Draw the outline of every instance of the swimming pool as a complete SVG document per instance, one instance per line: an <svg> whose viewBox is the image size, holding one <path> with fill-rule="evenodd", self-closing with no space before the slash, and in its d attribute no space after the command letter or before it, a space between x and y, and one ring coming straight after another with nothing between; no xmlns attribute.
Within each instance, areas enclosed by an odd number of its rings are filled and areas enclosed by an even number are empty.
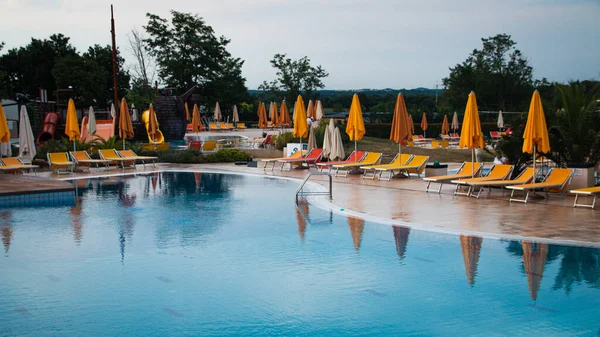
<svg viewBox="0 0 600 337"><path fill-rule="evenodd" d="M0 335L105 336L128 335L154 336L175 335L283 335L287 336L396 335L484 336L503 335L597 335L600 324L600 249L439 234L377 224L331 214L311 205L294 206L294 192L298 182L253 176L165 172L155 174L80 181L76 202L66 206L0 209L0 232L3 244L0 264Z"/></svg>

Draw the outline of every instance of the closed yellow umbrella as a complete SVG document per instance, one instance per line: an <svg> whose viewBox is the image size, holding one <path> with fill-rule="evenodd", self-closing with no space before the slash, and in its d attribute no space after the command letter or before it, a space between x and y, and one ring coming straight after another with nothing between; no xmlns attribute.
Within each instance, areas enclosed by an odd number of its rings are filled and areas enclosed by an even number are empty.
<svg viewBox="0 0 600 337"><path fill-rule="evenodd" d="M408 115L404 99L402 93L398 94L394 112L391 130L390 140L399 144L399 154L401 154L401 142L410 139L412 136L409 115Z"/></svg>
<svg viewBox="0 0 600 337"><path fill-rule="evenodd" d="M200 130L200 118L199 109L197 105L198 104L194 104L192 116L192 130L194 133L198 133Z"/></svg>
<svg viewBox="0 0 600 337"><path fill-rule="evenodd" d="M279 118L278 117L277 106L275 102L272 102L271 105L273 109L273 113L271 121L273 126L275 127L276 126L280 123L278 122Z"/></svg>
<svg viewBox="0 0 600 337"><path fill-rule="evenodd" d="M357 94L354 94L348 118L348 122L346 128L346 132L349 136L351 141L353 140L355 143L355 152L357 149L357 141L361 140L366 132L360 104L359 99Z"/></svg>
<svg viewBox="0 0 600 337"><path fill-rule="evenodd" d="M7 143L10 141L11 135L10 130L8 127L6 116L1 104L0 105L0 143Z"/></svg>
<svg viewBox="0 0 600 337"><path fill-rule="evenodd" d="M155 141L155 136L157 132L157 125L156 114L155 112L152 104L150 104L148 117L149 121L149 124L148 133L153 142Z"/></svg>
<svg viewBox="0 0 600 337"><path fill-rule="evenodd" d="M411 135L414 135L414 122L412 117L413 116L409 114L408 116L409 118L410 127L411 131Z"/></svg>
<svg viewBox="0 0 600 337"><path fill-rule="evenodd" d="M536 151L546 153L550 151L550 145L547 126L540 96L538 91L535 89L531 102L524 134L523 136L524 142L522 150L524 152L533 154L533 168L535 172Z"/></svg>
<svg viewBox="0 0 600 337"><path fill-rule="evenodd" d="M424 136L425 138L427 127L428 129L428 123L426 115L426 114L424 111L422 118L421 123L420 125L423 131Z"/></svg>
<svg viewBox="0 0 600 337"><path fill-rule="evenodd" d="M483 134L482 134L477 105L475 93L471 92L469 95L467 104L463 120L463 124L460 137L459 146L461 148L467 148L472 150L472 160L474 163L474 154L475 148L484 148ZM472 176L474 176L474 169L475 165L473 165L473 172Z"/></svg>
<svg viewBox="0 0 600 337"><path fill-rule="evenodd" d="M266 109L266 105L265 104L261 102L260 111L260 118L259 123L260 125L260 120L262 120L262 126L259 125L259 127L266 128L268 127L268 121Z"/></svg>
<svg viewBox="0 0 600 337"><path fill-rule="evenodd" d="M190 115L187 101L184 106L185 108L186 123L189 123L190 121Z"/></svg>
<svg viewBox="0 0 600 337"><path fill-rule="evenodd" d="M301 139L307 137L308 133L308 129L306 113L304 103L300 94L297 99L296 104L294 120L294 125L293 136ZM302 151L302 146L301 149Z"/></svg>
<svg viewBox="0 0 600 337"><path fill-rule="evenodd" d="M444 135L448 135L448 134L450 130L447 115L444 115L444 117L441 129L441 133Z"/></svg>
<svg viewBox="0 0 600 337"><path fill-rule="evenodd" d="M285 100L281 103L280 111L279 126L290 125L291 120L290 119L289 111L286 104Z"/></svg>
<svg viewBox="0 0 600 337"><path fill-rule="evenodd" d="M77 118L76 108L73 99L69 99L67 111L65 133L73 143L74 151L76 151L76 147L75 140L79 139L80 135L80 131Z"/></svg>
<svg viewBox="0 0 600 337"><path fill-rule="evenodd" d="M123 149L125 149L125 139L132 138L134 137L134 133L133 128L130 117L127 103L124 97L121 102L119 113L119 137L123 139Z"/></svg>

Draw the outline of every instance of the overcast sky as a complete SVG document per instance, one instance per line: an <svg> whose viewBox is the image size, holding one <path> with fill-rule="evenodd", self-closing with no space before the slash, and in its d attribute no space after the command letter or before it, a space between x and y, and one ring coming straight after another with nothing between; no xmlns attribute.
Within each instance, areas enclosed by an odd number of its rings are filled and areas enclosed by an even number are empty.
<svg viewBox="0 0 600 337"><path fill-rule="evenodd" d="M314 64L321 64L331 75L324 81L327 89L398 88L433 87L448 75L448 67L464 61L472 49L481 47L480 38L502 33L510 34L534 69L535 78L545 77L552 81L567 81L573 79L600 79L600 0L450 0L444 1L422 0L418 1L388 0L219 0L183 1L128 0L121 2L114 1L118 45L128 59L127 33L134 27L141 29L147 21L145 15L147 11L167 18L171 9L199 14L220 34L232 40L228 50L235 56L245 60L243 71L249 89L254 89L264 80L271 80L276 75L269 62L275 53L286 53L293 58L308 56ZM61 33L70 37L73 45L82 52L91 44L110 44L110 1L93 0L0 0L2 15L0 38L10 48L27 44L31 37L46 38L53 33Z"/></svg>

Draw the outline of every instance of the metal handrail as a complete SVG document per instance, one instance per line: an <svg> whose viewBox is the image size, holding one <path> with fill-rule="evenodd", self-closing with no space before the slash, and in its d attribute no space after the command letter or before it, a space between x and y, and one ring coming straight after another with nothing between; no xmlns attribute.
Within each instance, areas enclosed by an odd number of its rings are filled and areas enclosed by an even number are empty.
<svg viewBox="0 0 600 337"><path fill-rule="evenodd" d="M332 175L328 172L309 172L304 179L296 191L296 203L298 203L298 197L307 181L314 175L325 175L329 177L329 188L328 192L313 192L303 193L303 195L327 195L329 196L329 200L332 200Z"/></svg>

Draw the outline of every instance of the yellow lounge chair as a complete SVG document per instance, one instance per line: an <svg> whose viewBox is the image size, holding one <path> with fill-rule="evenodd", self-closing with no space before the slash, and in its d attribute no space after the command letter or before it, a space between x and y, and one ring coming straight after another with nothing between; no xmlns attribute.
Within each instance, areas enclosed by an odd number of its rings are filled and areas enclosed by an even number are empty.
<svg viewBox="0 0 600 337"><path fill-rule="evenodd" d="M122 168L125 168L126 164L128 166L133 166L135 169L135 160L130 159L128 158L124 158L118 153L116 149L100 149L98 151L101 158L109 161L109 164L120 164Z"/></svg>
<svg viewBox="0 0 600 337"><path fill-rule="evenodd" d="M533 183L514 186L508 186L507 188L512 190L511 195L509 200L510 202L514 201L527 203L529 195L533 190L543 189L548 199L548 190L556 190L560 193L566 192L570 183L573 173L573 169L552 168L548 174L544 178L542 182L538 183ZM521 199L514 197L515 191L521 191L525 194L525 198Z"/></svg>
<svg viewBox="0 0 600 337"><path fill-rule="evenodd" d="M22 170L28 169L33 171L36 175L36 169L40 166L34 165L24 164L19 157L5 157L0 159L0 171L7 172L11 172L16 174L18 173L22 173Z"/></svg>
<svg viewBox="0 0 600 337"><path fill-rule="evenodd" d="M156 167L156 161L158 158L154 156L138 156L136 153L131 150L123 150L119 151L117 150L120 156L124 158L128 158L134 160L140 160L145 168L145 162L148 161L152 162L154 167Z"/></svg>
<svg viewBox="0 0 600 337"><path fill-rule="evenodd" d="M70 171L67 173L73 173L76 164L70 160L66 152L59 152L55 153L47 153L47 157L50 169L54 171L59 175L61 169L66 169Z"/></svg>
<svg viewBox="0 0 600 337"><path fill-rule="evenodd" d="M209 131L218 131L219 129L218 124L214 122L210 122L209 125Z"/></svg>
<svg viewBox="0 0 600 337"><path fill-rule="evenodd" d="M464 162L455 174L446 175L440 176L426 177L422 179L428 182L425 192L434 191L430 189L431 183L436 182L441 185L437 191L439 195L441 192L442 187L445 182L451 182L449 181L465 178L470 178L473 176L478 177L483 167L483 163Z"/></svg>
<svg viewBox="0 0 600 337"><path fill-rule="evenodd" d="M407 164L403 165L391 166L381 165L383 166L375 169L379 171L379 175L378 179L380 180L384 172L389 172L388 181L390 181L394 175L394 171L398 171L400 173L404 172L408 176L410 176L410 173L414 173L420 177L424 170L429 159L429 156L418 155L414 155Z"/></svg>
<svg viewBox="0 0 600 337"><path fill-rule="evenodd" d="M84 149L83 151L70 151L69 154L73 162L75 162L76 166L82 168L87 167L89 172L92 165L95 165L98 169L100 164L104 164L107 170L109 169L109 165L110 161L102 159L92 159Z"/></svg>
<svg viewBox="0 0 600 337"><path fill-rule="evenodd" d="M334 169L336 169L335 174L337 177L340 170L344 171L344 177L347 177L348 173L352 170L360 169L361 166L370 166L380 164L382 156L382 153L378 152L368 152L364 158L360 162L334 165L333 166Z"/></svg>
<svg viewBox="0 0 600 337"><path fill-rule="evenodd" d="M271 171L273 171L275 167L275 162L276 164L279 160L295 158L299 158L305 154L306 154L306 150L302 150L304 151L297 151L293 153L288 157L270 158L265 159L261 159L261 162L265 162L264 171L266 171L269 163L272 163ZM281 167L278 169L282 170L285 163L282 163Z"/></svg>
<svg viewBox="0 0 600 337"><path fill-rule="evenodd" d="M569 192L575 194L575 198L573 207L585 207L594 209L598 193L600 193L600 186L597 186L593 187L583 188L572 190ZM584 204L578 203L578 198L580 195L593 196L593 199L591 204Z"/></svg>
<svg viewBox="0 0 600 337"><path fill-rule="evenodd" d="M475 188L477 187L479 188L478 195L483 188L487 187L491 193L491 187L497 187L504 188L508 186L526 184L532 181L534 176L534 172L533 168L527 168L520 173L515 179L498 180L490 181L466 181L466 185L467 184Z"/></svg>
<svg viewBox="0 0 600 337"><path fill-rule="evenodd" d="M237 124L236 122L236 128L240 130L246 129L245 123L242 123L238 122Z"/></svg>
<svg viewBox="0 0 600 337"><path fill-rule="evenodd" d="M510 176L514 168L512 165L500 164L494 164L486 176L482 177L474 178L469 178L450 181L456 185L454 195L461 195L472 196L473 186L468 183L474 182L497 181L505 180ZM462 187L467 187L467 192L461 192L460 189ZM476 196L478 199L482 188L480 188Z"/></svg>
<svg viewBox="0 0 600 337"><path fill-rule="evenodd" d="M317 167L322 171L327 168L330 173L332 168L335 165L343 164L360 162L366 156L367 152L363 151L354 151L344 160L334 161L330 161L322 163L317 163Z"/></svg>
<svg viewBox="0 0 600 337"><path fill-rule="evenodd" d="M215 152L216 150L217 145L217 141L215 140L206 140L203 145L202 150L202 152Z"/></svg>
<svg viewBox="0 0 600 337"><path fill-rule="evenodd" d="M365 166L360 166L360 168L364 170L363 179L370 177L373 181L378 172L377 169L382 169L399 166L405 165L412 159L413 155L411 154L396 154L396 155L389 164L385 164Z"/></svg>

